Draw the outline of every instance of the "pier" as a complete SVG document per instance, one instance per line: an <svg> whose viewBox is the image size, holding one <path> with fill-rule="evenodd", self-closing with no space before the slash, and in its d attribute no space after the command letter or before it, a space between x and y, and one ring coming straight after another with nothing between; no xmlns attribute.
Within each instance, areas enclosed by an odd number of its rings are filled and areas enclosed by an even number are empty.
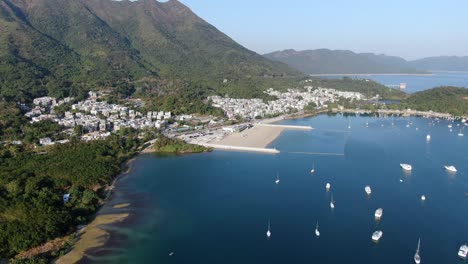
<svg viewBox="0 0 468 264"><path fill-rule="evenodd" d="M251 152L267 153L270 154L276 154L280 153L280 151L276 149L272 148L256 148L252 147L234 146L217 144L213 144L205 143L207 144L202 144L206 147L208 147L221 150L226 150L241 151L246 152L244 151Z"/></svg>
<svg viewBox="0 0 468 264"><path fill-rule="evenodd" d="M310 126L302 126L286 125L268 124L258 123L260 124L256 124L256 126L273 127L288 129L301 130L310 130L314 129Z"/></svg>

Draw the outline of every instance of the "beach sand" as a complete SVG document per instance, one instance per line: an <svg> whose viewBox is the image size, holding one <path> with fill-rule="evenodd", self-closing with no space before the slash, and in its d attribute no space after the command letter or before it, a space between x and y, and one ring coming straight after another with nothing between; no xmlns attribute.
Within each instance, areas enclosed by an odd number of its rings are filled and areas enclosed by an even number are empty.
<svg viewBox="0 0 468 264"><path fill-rule="evenodd" d="M210 142L210 144L230 146L241 147L260 148L264 148L268 146L272 142L282 133L285 128L281 127L256 126L245 130L240 133L234 133L222 139L223 140Z"/></svg>
<svg viewBox="0 0 468 264"><path fill-rule="evenodd" d="M71 251L66 254L58 259L55 263L58 264L64 264L77 263L86 255L86 251L90 249L99 247L103 246L110 236L108 232L104 230L101 226L104 225L123 221L124 219L128 217L129 213L125 213L121 214L106 214L98 215L86 228L82 234L79 239L74 245Z"/></svg>

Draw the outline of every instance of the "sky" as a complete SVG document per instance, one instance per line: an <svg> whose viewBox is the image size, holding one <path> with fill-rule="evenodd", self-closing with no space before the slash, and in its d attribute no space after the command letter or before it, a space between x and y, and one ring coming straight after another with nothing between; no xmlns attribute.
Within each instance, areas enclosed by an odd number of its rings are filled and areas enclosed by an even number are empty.
<svg viewBox="0 0 468 264"><path fill-rule="evenodd" d="M398 56L408 59L416 59L430 56L451 55L468 56L468 0L462 0L332 0L234 0L180 0L202 18L216 27L244 46L261 54L279 50L290 49L302 50L323 48L334 49L345 49L357 52L370 52Z"/></svg>

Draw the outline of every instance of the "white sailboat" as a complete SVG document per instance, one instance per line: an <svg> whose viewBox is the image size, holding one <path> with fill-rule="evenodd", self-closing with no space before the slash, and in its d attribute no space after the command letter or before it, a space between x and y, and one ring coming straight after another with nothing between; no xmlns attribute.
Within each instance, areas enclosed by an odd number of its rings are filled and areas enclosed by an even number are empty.
<svg viewBox="0 0 468 264"><path fill-rule="evenodd" d="M429 141L431 140L431 136L429 133L426 137L426 140Z"/></svg>
<svg viewBox="0 0 468 264"><path fill-rule="evenodd" d="M277 174L277 179L275 181L276 184L279 184L280 183L279 174Z"/></svg>
<svg viewBox="0 0 468 264"><path fill-rule="evenodd" d="M320 237L320 233L318 227L318 222L317 220L316 230L315 228L315 233L317 237Z"/></svg>
<svg viewBox="0 0 468 264"><path fill-rule="evenodd" d="M331 185L332 184L328 183L326 185L326 190L329 191L331 187Z"/></svg>
<svg viewBox="0 0 468 264"><path fill-rule="evenodd" d="M372 241L376 243L379 242L379 241L383 235L383 231L379 230L375 231L372 235Z"/></svg>
<svg viewBox="0 0 468 264"><path fill-rule="evenodd" d="M457 170L455 166L451 165L448 165L444 166L445 169L450 172L457 172Z"/></svg>
<svg viewBox="0 0 468 264"><path fill-rule="evenodd" d="M369 186L365 186L365 191L367 195L371 195L371 191L372 193L371 188L370 186Z"/></svg>
<svg viewBox="0 0 468 264"><path fill-rule="evenodd" d="M468 251L468 245L466 244L465 244L461 246L458 253L458 256L463 259L467 259Z"/></svg>
<svg viewBox="0 0 468 264"><path fill-rule="evenodd" d="M424 195L421 196L421 201L426 201L426 196Z"/></svg>
<svg viewBox="0 0 468 264"><path fill-rule="evenodd" d="M463 134L461 128L459 132L458 135L459 136L461 137L465 135Z"/></svg>
<svg viewBox="0 0 468 264"><path fill-rule="evenodd" d="M334 199L333 198L333 194L331 194L331 200L330 205L331 209L334 209L335 207L334 203L335 203Z"/></svg>
<svg viewBox="0 0 468 264"><path fill-rule="evenodd" d="M269 238L271 237L270 225L270 221L268 221L268 228L266 234L268 239Z"/></svg>
<svg viewBox="0 0 468 264"><path fill-rule="evenodd" d="M421 258L419 252L420 254L420 238L418 241L418 244L416 252L414 256L414 262L417 264L421 263Z"/></svg>
<svg viewBox="0 0 468 264"><path fill-rule="evenodd" d="M412 166L409 164L400 164L400 166L403 170L410 171L412 170Z"/></svg>
<svg viewBox="0 0 468 264"><path fill-rule="evenodd" d="M380 220L381 219L383 214L383 210L382 208L378 208L375 212L375 218L376 220Z"/></svg>
<svg viewBox="0 0 468 264"><path fill-rule="evenodd" d="M313 165L312 168L310 172L311 174L315 173L315 165L313 161Z"/></svg>

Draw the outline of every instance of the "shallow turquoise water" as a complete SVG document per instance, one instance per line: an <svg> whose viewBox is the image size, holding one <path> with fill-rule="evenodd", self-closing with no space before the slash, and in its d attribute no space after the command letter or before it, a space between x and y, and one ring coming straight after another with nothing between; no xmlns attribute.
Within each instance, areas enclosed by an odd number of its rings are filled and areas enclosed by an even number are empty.
<svg viewBox="0 0 468 264"><path fill-rule="evenodd" d="M127 222L109 227L113 232L110 244L94 252L90 262L101 263L340 263L411 263L420 236L422 263L464 263L455 256L460 245L468 241L468 197L463 193L468 192L468 140L457 136L458 126L450 133L445 120L430 126L431 120L416 118L396 118L394 127L391 119L322 115L318 117L283 121L295 125L311 125L317 129L310 131L285 131L271 146L282 151L277 155L216 151L212 153L177 157L139 156L133 165L133 170L119 181L114 202L132 202L131 217ZM333 211L329 208L330 194L324 189L327 182L331 183L336 206ZM383 237L377 245L371 241L372 231L383 229ZM413 172L407 175L398 167L401 162L413 164ZM459 172L450 175L442 168L446 163L455 165ZM374 211L380 207L384 209L382 222L374 221ZM314 232L317 219L320 224L321 238L316 238ZM363 190L366 185L371 185L373 193L368 198ZM265 233L270 219L272 238L267 240ZM314 161L316 172L313 176L309 172ZM428 197L426 203L419 200L422 193ZM278 172L281 182L277 186L274 182ZM432 141L426 142L426 133L432 134ZM405 125L410 121L414 123L409 129ZM353 128L347 129L349 119Z"/></svg>

